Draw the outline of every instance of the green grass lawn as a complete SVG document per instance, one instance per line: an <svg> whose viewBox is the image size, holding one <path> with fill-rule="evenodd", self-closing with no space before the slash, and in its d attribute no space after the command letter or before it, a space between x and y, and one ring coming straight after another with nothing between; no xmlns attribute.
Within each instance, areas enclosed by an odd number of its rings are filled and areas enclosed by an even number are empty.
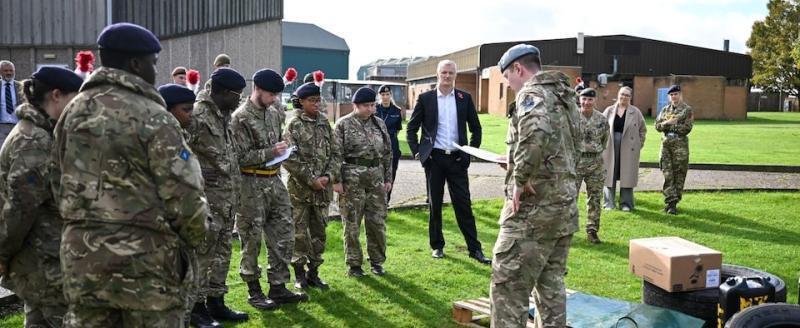
<svg viewBox="0 0 800 328"><path fill-rule="evenodd" d="M758 112L751 112L745 121L723 121L701 120L697 121L690 135L690 162L695 163L785 165L800 165L800 113ZM480 116L483 132L482 148L499 153L505 153L505 138L507 127L507 118L487 114ZM648 131L645 146L642 151L641 162L658 162L661 135L654 129L654 119L647 119ZM400 135L401 150L405 154L411 154L405 139L405 130Z"/></svg>
<svg viewBox="0 0 800 328"><path fill-rule="evenodd" d="M388 260L385 266L389 274L383 277L371 275L361 279L346 278L343 256L341 223L334 222L329 225L326 261L322 268L322 275L333 287L327 292L312 290L310 302L294 306L287 306L272 312L259 312L248 305L246 287L238 276L238 242L229 278L230 291L226 299L232 307L249 312L252 320L241 324L225 323L230 327L458 327L450 320L452 301L488 296L490 268L467 258L465 244L454 221L452 209L448 207L444 211L447 258L440 260L431 259L427 238L427 215L425 210L404 210L392 212L388 219ZM630 239L657 236L679 236L721 251L724 262L758 268L778 275L787 283L789 302L797 302L798 276L800 272L800 235L800 193L758 193L720 192L716 193L687 193L680 207L682 215L668 216L662 213L662 196L657 193L636 193L637 209L634 213L603 212L600 236L605 242L600 245L589 245L582 230L574 237L568 264L567 287L582 292L636 302L640 300L641 280L628 272L628 243ZM498 229L496 221L502 204L500 200L475 202L474 208L480 239L487 254L491 251ZM22 314L0 319L1 327L22 327ZM585 208L581 198L581 226L585 220Z"/></svg>

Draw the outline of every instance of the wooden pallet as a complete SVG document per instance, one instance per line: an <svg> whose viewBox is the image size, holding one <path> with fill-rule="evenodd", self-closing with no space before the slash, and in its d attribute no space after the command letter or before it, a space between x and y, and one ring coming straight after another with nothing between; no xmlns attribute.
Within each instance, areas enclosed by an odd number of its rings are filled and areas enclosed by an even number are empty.
<svg viewBox="0 0 800 328"><path fill-rule="evenodd" d="M486 328L477 323L479 321L490 316L491 312L491 301L487 298L479 298L470 300L457 301L453 303L452 314L454 320L461 325L478 328ZM531 328L536 327L532 321L528 320L526 327ZM576 292L567 288L566 293L568 296ZM529 303L532 308L534 302L533 298L529 297Z"/></svg>
<svg viewBox="0 0 800 328"><path fill-rule="evenodd" d="M487 298L479 298L470 300L457 301L453 303L452 314L454 320L461 325L478 328L485 328L477 322L490 316L491 312L491 301ZM532 321L529 320L526 327L532 328L535 327ZM534 303L532 297L530 300L531 304Z"/></svg>

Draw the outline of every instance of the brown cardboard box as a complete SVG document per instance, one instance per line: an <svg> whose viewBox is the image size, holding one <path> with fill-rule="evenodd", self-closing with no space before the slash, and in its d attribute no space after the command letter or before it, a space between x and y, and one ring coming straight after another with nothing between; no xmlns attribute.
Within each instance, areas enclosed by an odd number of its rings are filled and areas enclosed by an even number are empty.
<svg viewBox="0 0 800 328"><path fill-rule="evenodd" d="M676 237L657 237L630 240L629 257L629 268L632 273L665 290L671 292L685 291L719 287L720 282L720 272L722 261L722 256L720 252L692 242Z"/></svg>

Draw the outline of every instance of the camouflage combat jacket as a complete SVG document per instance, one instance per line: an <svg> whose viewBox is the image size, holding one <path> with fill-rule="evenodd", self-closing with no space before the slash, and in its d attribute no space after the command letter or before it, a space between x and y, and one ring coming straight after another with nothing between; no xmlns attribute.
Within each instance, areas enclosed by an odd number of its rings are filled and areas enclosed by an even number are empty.
<svg viewBox="0 0 800 328"><path fill-rule="evenodd" d="M665 134L666 137L674 136L675 137L685 137L690 133L693 127L693 121L694 121L692 108L684 102L681 102L677 105L670 104L664 107L660 112L656 120L655 125L656 130ZM675 124L667 125L662 123L673 118L679 118Z"/></svg>
<svg viewBox="0 0 800 328"><path fill-rule="evenodd" d="M191 123L186 130L190 136L188 143L191 149L197 156L205 183L205 190L211 189L227 193L232 197L236 194L239 178L239 167L236 160L233 143L233 135L229 123L231 119L229 115L224 115L211 98L208 90L202 90L198 95L193 109Z"/></svg>
<svg viewBox="0 0 800 328"><path fill-rule="evenodd" d="M287 187L293 201L298 202L312 203L323 206L329 203L332 197L332 187L340 169L341 157L340 146L333 135L333 131L325 115L321 113L315 119L304 114L302 109L296 109L284 132L284 140L291 146L296 146L297 148L290 157L284 162L284 166L289 173ZM320 191L313 191L312 186L315 179L322 176L328 176L330 181L326 188Z"/></svg>
<svg viewBox="0 0 800 328"><path fill-rule="evenodd" d="M593 153L598 154L603 152L606 147L609 134L609 128L607 120L603 114L596 110L592 110L592 115L588 118L579 111L579 115L581 127L582 137L580 140L580 152L585 153Z"/></svg>
<svg viewBox="0 0 800 328"><path fill-rule="evenodd" d="M29 304L57 305L66 303L63 295L59 251L63 223L58 213L58 209L50 188L52 180L58 178L53 172L50 157L53 141L52 133L54 122L42 111L26 103L17 107L15 114L20 119L7 138L0 154L0 220L0 262L8 265L8 271L2 281L2 285L12 290Z"/></svg>
<svg viewBox="0 0 800 328"><path fill-rule="evenodd" d="M356 116L355 111L343 117L336 123L334 128L336 140L341 146L341 151L343 158L340 159L340 165L345 165L348 159L356 159L360 160L375 161L382 165L383 175L383 183L392 182L392 147L391 140L384 122L373 115L369 116L365 121ZM342 175L337 173L335 183L339 183Z"/></svg>
<svg viewBox="0 0 800 328"><path fill-rule="evenodd" d="M234 134L237 163L243 168L252 168L265 169L264 164L274 158L273 146L282 140L282 129L285 119L285 113L273 105L266 108L260 108L249 99L232 114L231 130ZM279 164L268 169L280 168Z"/></svg>
<svg viewBox="0 0 800 328"><path fill-rule="evenodd" d="M165 108L164 102L152 85L137 76L122 70L103 67L93 73L81 88L80 92L67 106L55 129L55 158L61 169L59 209L66 225L62 234L61 253L65 296L70 304L142 311L159 311L184 307L186 282L190 278L185 257L181 256L182 245L195 246L203 240L209 211L203 191L199 163L182 136L178 122Z"/></svg>
<svg viewBox="0 0 800 328"><path fill-rule="evenodd" d="M577 105L575 101L576 95L568 83L569 77L557 71L542 71L533 76L516 95L516 129L509 129L517 135L506 138L515 143L509 158L509 168L512 178L510 182L519 187L530 182L536 194L523 194L521 201L520 213L526 213L526 220L534 222L535 230L553 238L573 233L577 230L577 217L565 219L565 215L576 203L577 194L576 185L576 169L578 152L580 148L580 130Z"/></svg>

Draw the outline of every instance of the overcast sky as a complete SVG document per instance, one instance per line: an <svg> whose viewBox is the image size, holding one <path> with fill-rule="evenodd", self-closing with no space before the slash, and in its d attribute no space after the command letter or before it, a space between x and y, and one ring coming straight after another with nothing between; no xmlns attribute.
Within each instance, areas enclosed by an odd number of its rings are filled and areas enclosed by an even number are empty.
<svg viewBox="0 0 800 328"><path fill-rule="evenodd" d="M747 52L746 44L754 21L763 19L767 15L766 0L758 1L736 0L687 0L625 1L621 0L587 1L509 0L471 0L449 1L425 0L397 0L393 1L369 0L335 1L325 0L286 0L285 4L284 21L313 23L345 39L350 49L350 78L354 78L358 67L380 58L439 55L485 43L575 37L579 31L589 35L624 34L717 49L722 49L724 39L731 39L731 51L743 53Z"/></svg>

